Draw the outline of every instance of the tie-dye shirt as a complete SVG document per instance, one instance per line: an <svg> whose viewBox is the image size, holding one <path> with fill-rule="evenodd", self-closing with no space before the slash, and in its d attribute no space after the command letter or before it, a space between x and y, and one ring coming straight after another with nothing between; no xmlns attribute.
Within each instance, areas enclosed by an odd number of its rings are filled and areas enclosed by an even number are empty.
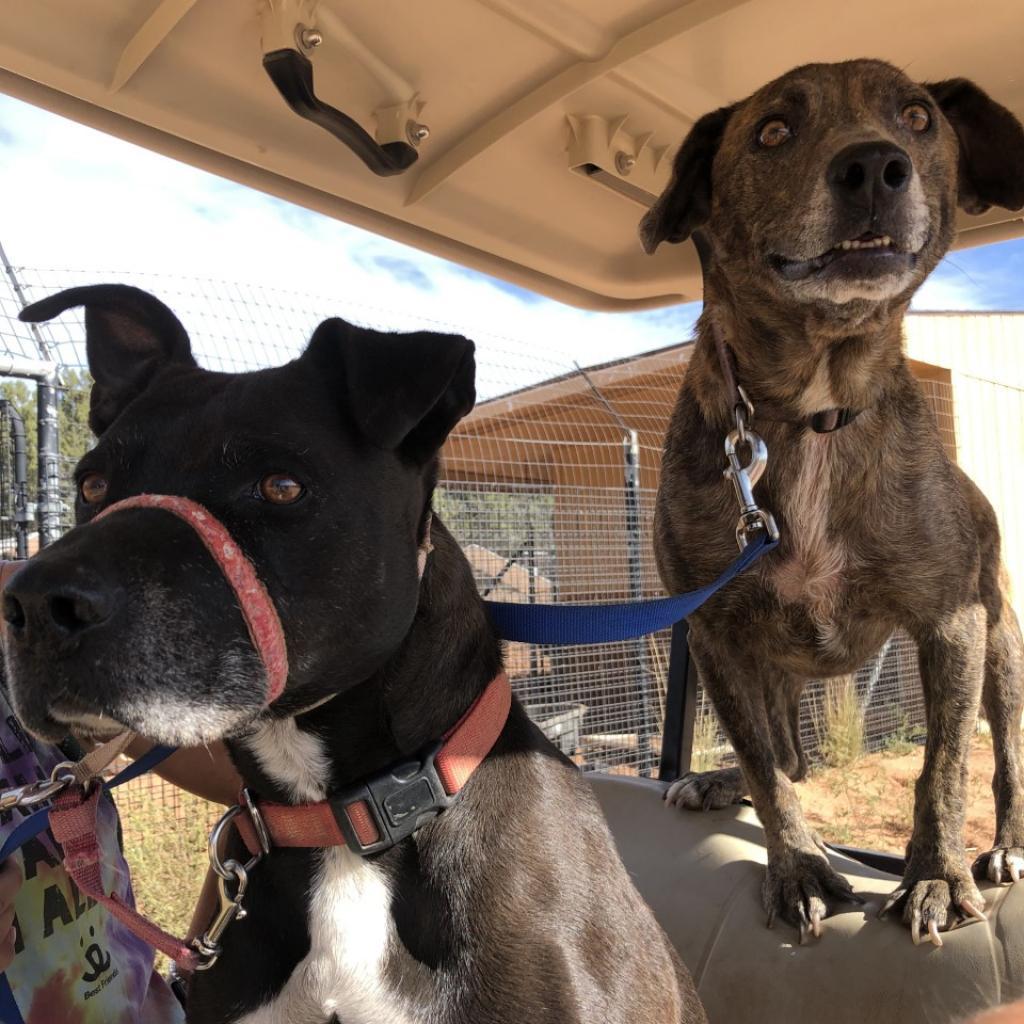
<svg viewBox="0 0 1024 1024"><path fill-rule="evenodd" d="M184 1012L162 978L153 971L154 951L92 899L83 895L61 866L61 854L48 829L26 843L14 856L20 862L25 880L15 902L17 937L14 960L4 975L0 975L0 1024L181 1024ZM48 776L53 766L64 758L59 749L36 742L21 729L0 686L0 790ZM101 799L98 815L98 834L104 855L103 880L106 889L133 903L129 871L119 848L117 812L111 799ZM0 845L29 812L0 812Z"/></svg>

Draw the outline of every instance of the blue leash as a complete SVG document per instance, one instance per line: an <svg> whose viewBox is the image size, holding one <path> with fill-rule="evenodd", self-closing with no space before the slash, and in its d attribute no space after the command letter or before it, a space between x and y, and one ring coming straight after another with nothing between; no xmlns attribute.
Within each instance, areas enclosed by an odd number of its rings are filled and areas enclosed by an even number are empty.
<svg viewBox="0 0 1024 1024"><path fill-rule="evenodd" d="M541 644L574 645L606 643L635 638L667 628L691 614L718 591L751 566L754 562L778 543L769 539L765 531L761 531L715 581L700 589L671 597L634 602L587 605L532 604L485 601L490 616L500 635L506 640ZM49 808L43 808L29 816L14 829L0 848L0 861L47 827ZM147 772L173 753L174 747L156 746L102 786L109 791Z"/></svg>
<svg viewBox="0 0 1024 1024"><path fill-rule="evenodd" d="M626 603L585 605L532 604L488 601L484 603L498 632L507 641L564 645L607 643L635 638L667 628L693 613L715 593L752 565L755 561L779 543L768 538L765 530L757 533L748 545L717 579L701 589L671 597Z"/></svg>
<svg viewBox="0 0 1024 1024"><path fill-rule="evenodd" d="M616 642L635 638L667 628L693 613L712 596L752 565L755 561L778 544L761 531L716 580L701 589L671 597L635 602L588 605L529 604L486 601L488 612L500 635L510 641L543 644L574 645ZM0 862L48 826L49 808L43 808L29 816L14 829L0 848ZM102 786L109 791L147 772L173 753L175 748L156 746ZM5 974L0 974L0 1024L21 1024L22 1019Z"/></svg>
<svg viewBox="0 0 1024 1024"><path fill-rule="evenodd" d="M563 645L607 643L635 638L667 628L691 614L719 590L733 580L779 542L768 539L766 531L760 531L719 577L710 584L698 590L670 597L636 602L587 605L532 604L486 601L488 612L500 635L508 641ZM43 808L29 816L12 831L0 848L0 862L48 826L49 808ZM173 753L175 748L157 745L102 786L109 791L146 773Z"/></svg>

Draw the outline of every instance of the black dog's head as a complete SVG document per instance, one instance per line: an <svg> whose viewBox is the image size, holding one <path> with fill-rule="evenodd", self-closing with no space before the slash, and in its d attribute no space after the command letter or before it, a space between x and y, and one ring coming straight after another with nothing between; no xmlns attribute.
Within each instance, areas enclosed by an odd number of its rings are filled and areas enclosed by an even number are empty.
<svg viewBox="0 0 1024 1024"><path fill-rule="evenodd" d="M1024 206L1024 130L1013 115L963 78L921 86L884 61L861 60L799 67L767 85L746 100L700 118L677 153L671 183L641 223L641 237L649 253L662 241L681 242L695 233L708 245L713 266L736 286L753 285L771 301L840 304L907 300L945 253L954 235L956 206L977 214L993 205L1016 210Z"/></svg>
<svg viewBox="0 0 1024 1024"><path fill-rule="evenodd" d="M320 324L302 357L280 368L241 374L214 373L197 368L186 332L171 311L145 291L114 285L72 289L26 308L22 318L42 322L74 306L85 306L89 366L94 379L89 420L99 442L78 464L77 527L31 560L6 591L7 667L16 710L29 729L53 739L73 728L102 735L126 726L162 742L196 744L239 732L261 712L268 684L232 590L193 529L160 509L124 509L92 522L103 509L128 496L149 492L183 496L200 503L223 523L255 566L280 615L288 647L290 674L274 713L287 713L367 679L395 652L412 623L419 595L418 552L426 526L438 450L452 427L475 402L473 344L463 337L430 333L382 334L333 319Z"/></svg>

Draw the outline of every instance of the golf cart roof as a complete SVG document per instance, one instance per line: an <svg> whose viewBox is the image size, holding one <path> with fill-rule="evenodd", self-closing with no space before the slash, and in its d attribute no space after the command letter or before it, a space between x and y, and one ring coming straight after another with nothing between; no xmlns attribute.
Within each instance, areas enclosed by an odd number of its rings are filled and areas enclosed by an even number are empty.
<svg viewBox="0 0 1024 1024"><path fill-rule="evenodd" d="M692 246L663 246L653 258L641 252L635 228L652 196L666 183L673 150L695 119L800 63L872 56L889 59L923 81L967 75L1024 118L1019 0L987 0L983 11L955 0L868 0L840 7L815 0L452 0L416 4L393 0L41 0L7 5L0 48L0 90L165 154L564 301L596 309L642 308L700 298L699 268ZM1022 216L995 209L981 218L962 216L958 245L974 245L1024 234ZM331 130L356 137L366 154L400 173L377 175ZM285 95L313 121L290 109Z"/></svg>

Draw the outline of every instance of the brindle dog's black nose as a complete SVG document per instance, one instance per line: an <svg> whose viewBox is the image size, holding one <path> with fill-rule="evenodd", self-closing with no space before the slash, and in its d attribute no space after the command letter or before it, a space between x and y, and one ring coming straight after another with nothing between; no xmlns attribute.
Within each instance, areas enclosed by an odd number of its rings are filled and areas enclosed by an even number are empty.
<svg viewBox="0 0 1024 1024"><path fill-rule="evenodd" d="M8 586L3 599L3 614L13 638L21 640L67 640L107 621L116 609L118 602L118 590L97 584L76 582L63 582L48 586L25 569Z"/></svg>
<svg viewBox="0 0 1024 1024"><path fill-rule="evenodd" d="M867 204L907 189L912 175L913 165L907 153L895 144L887 141L873 141L850 145L837 154L830 163L827 173L828 182L834 194L840 199L855 199Z"/></svg>

